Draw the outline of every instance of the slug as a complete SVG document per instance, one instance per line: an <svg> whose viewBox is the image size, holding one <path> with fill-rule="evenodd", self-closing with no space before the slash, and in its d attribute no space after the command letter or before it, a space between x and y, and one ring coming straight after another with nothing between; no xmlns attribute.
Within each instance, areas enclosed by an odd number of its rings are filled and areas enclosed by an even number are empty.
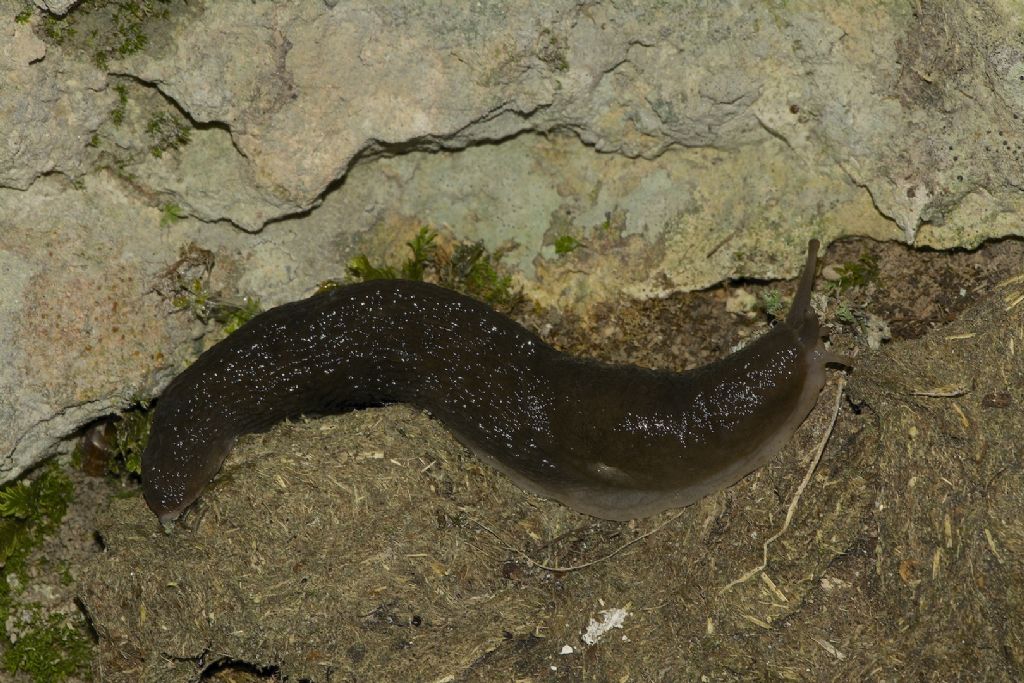
<svg viewBox="0 0 1024 683"><path fill-rule="evenodd" d="M596 517L623 521L686 505L730 485L765 463L781 448L812 409L825 382L825 363L850 364L824 348L818 320L809 304L819 243L812 239L793 304L785 320L742 349L708 365L681 373L604 363L560 353L526 329L485 304L455 292L419 281L381 280L348 285L264 312L208 350L170 383L157 404L142 466L144 499L163 523L174 519L199 496L217 472L238 436L264 428L289 416L340 411L352 407L404 402L428 411L478 456L525 489Z"/></svg>
<svg viewBox="0 0 1024 683"><path fill-rule="evenodd" d="M112 460L116 435L116 428L113 421L108 419L91 425L83 434L78 443L77 449L80 455L81 468L88 476L99 477L108 475Z"/></svg>

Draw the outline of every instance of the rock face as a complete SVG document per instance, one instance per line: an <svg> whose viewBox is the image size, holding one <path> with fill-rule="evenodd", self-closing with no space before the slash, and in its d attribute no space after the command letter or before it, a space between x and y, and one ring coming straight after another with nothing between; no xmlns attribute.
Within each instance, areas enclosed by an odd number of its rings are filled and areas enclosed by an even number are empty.
<svg viewBox="0 0 1024 683"><path fill-rule="evenodd" d="M65 15L79 0L34 0L35 4L41 9L59 16Z"/></svg>
<svg viewBox="0 0 1024 683"><path fill-rule="evenodd" d="M1020 233L1024 46L1012 28L1023 17L1014 2L773 7L752 1L694 9L670 3L462 2L43 3L53 14L25 14L23 2L0 0L0 124L7 133L0 155L0 480L16 476L85 422L125 406L132 394L154 394L193 349L182 346L201 332L160 287L190 244L212 255L207 285L228 296L257 295L270 305L308 293L367 244L403 243L418 224L447 225L452 235L494 247L512 238L519 244L506 260L541 304L572 306L616 296L658 296L736 276L780 277L794 274L807 236L866 235L938 247L972 246L989 237ZM567 235L584 245L569 255L557 255L552 244Z"/></svg>
<svg viewBox="0 0 1024 683"><path fill-rule="evenodd" d="M90 65L80 63L48 48L34 33L31 25L15 23L13 11L9 9L0 16L0 82L4 83L0 103L0 117L5 133L5 143L0 150L0 186L26 190L41 176L54 173L77 177L89 171L88 157L83 142L106 118L113 101L113 93L107 89L107 77Z"/></svg>

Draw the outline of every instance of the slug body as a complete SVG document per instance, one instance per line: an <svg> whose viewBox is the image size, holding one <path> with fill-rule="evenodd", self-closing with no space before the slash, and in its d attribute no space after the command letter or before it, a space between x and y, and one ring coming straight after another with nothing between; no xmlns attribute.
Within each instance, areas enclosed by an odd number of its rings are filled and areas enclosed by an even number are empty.
<svg viewBox="0 0 1024 683"><path fill-rule="evenodd" d="M812 240L794 303L785 320L732 356L680 374L604 363L565 355L487 305L457 293L423 282L382 280L342 287L265 312L207 351L171 383L158 403L142 465L144 499L163 522L176 518L210 483L238 435L265 428L288 416L339 411L351 407L404 401L431 412L477 455L527 489L596 517L625 520L688 504L729 485L760 466L786 442L813 407L825 380L825 363L842 361L823 349L818 320L809 305L818 242Z"/></svg>

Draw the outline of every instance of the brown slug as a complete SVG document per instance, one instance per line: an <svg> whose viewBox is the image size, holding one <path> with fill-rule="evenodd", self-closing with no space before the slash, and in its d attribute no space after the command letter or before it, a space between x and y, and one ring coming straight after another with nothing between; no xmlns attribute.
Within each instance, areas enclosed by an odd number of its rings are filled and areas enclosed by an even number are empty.
<svg viewBox="0 0 1024 683"><path fill-rule="evenodd" d="M114 456L114 448L116 437L116 428L113 421L107 419L93 424L86 429L79 441L77 448L80 456L81 468L89 477L102 477L109 474L112 460Z"/></svg>
<svg viewBox="0 0 1024 683"><path fill-rule="evenodd" d="M338 411L350 407L406 402L430 412L481 458L526 489L596 517L624 520L683 506L730 485L766 462L790 437L811 410L825 381L825 363L849 364L823 347L821 328L809 303L819 242L813 239L788 318L742 349L708 365L681 373L602 363L561 353L515 322L481 302L437 286L417 281L381 280L345 286L264 312L204 353L169 385L158 402L142 464L144 499L163 522L175 518L200 495L219 469L237 437L295 415Z"/></svg>

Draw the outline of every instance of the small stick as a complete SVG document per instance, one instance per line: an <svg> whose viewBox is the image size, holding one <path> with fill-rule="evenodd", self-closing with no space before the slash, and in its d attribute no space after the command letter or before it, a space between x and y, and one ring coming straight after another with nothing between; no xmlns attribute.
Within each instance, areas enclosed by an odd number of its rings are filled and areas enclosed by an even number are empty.
<svg viewBox="0 0 1024 683"><path fill-rule="evenodd" d="M732 581L718 591L720 596L725 593L733 587L749 580L767 567L769 545L783 535L788 529L799 501L813 474L817 467L834 428L840 408L845 382L845 377L841 377L837 386L835 402L830 422L802 481L798 487L791 501L782 527L772 536L763 543L763 559L760 565L738 578Z"/></svg>
<svg viewBox="0 0 1024 683"><path fill-rule="evenodd" d="M558 573L568 573L589 567L605 561L618 554L630 546L660 531L685 513L686 508L684 508L654 528L623 544L607 554L594 560L576 565L563 566L557 565L547 565L532 558L526 552L507 543L495 532L482 523L476 520L472 520L490 534L509 551L521 556L530 565L548 571Z"/></svg>

